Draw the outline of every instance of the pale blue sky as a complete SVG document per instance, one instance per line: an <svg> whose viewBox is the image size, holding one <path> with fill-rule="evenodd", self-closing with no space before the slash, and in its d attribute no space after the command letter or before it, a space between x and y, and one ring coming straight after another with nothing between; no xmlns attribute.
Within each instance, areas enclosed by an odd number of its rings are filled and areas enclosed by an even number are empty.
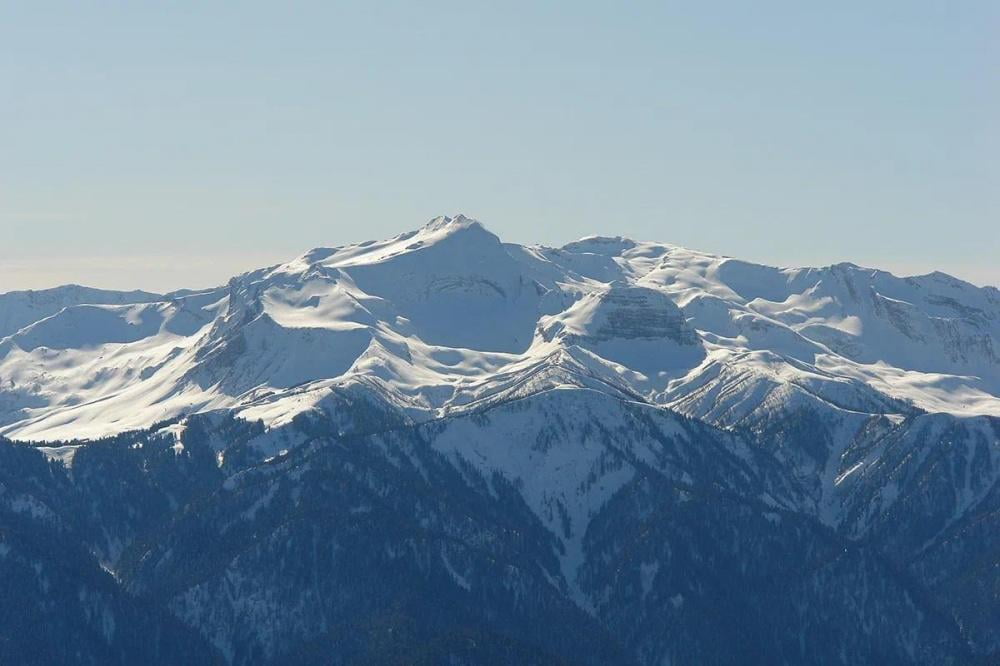
<svg viewBox="0 0 1000 666"><path fill-rule="evenodd" d="M68 282L159 289L220 283L232 274L294 256L311 247L390 236L443 213L465 212L509 241L559 244L592 233L654 239L778 265L824 264L845 260L911 274L941 269L981 284L1000 282L1000 2L886 2L513 3L12 2L0 4L0 291Z"/></svg>

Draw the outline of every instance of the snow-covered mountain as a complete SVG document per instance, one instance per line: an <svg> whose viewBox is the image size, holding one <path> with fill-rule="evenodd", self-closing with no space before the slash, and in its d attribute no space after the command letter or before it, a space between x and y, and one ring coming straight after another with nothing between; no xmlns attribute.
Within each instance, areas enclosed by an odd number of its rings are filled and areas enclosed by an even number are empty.
<svg viewBox="0 0 1000 666"><path fill-rule="evenodd" d="M227 407L271 425L318 406L333 387L359 382L375 385L389 402L419 420L464 410L546 369L553 385L579 373L647 402L728 424L770 400L821 400L854 411L907 414L917 410L967 415L1000 415L1000 293L939 274L905 278L847 264L815 269L776 269L656 243L642 243L620 238L588 238L557 249L504 244L477 222L458 216L437 218L420 229L385 241L310 251L288 263L244 274L219 289L163 295L105 292L74 288L0 295L0 433L12 438L39 440L100 437L185 414Z"/></svg>
<svg viewBox="0 0 1000 666"><path fill-rule="evenodd" d="M44 545L69 541L73 568L87 571L90 623L69 630L97 663L111 654L165 661L178 656L167 646L135 646L113 626L162 622L166 633L192 631L189 661L340 663L683 663L966 663L1000 654L1000 323L1000 293L939 274L904 278L850 264L783 270L652 242L594 236L557 248L505 244L479 223L458 214L388 240L310 251L292 261L235 277L225 287L160 295L66 288L0 295L0 435L0 556L0 574L21 577L20 606L38 599L38 621L63 626L56 608L74 581L44 572L66 565Z"/></svg>

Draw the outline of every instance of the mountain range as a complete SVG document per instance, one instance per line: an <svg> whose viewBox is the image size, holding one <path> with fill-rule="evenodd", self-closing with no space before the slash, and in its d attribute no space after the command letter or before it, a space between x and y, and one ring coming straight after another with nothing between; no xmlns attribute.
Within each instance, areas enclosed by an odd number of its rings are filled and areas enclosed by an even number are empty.
<svg viewBox="0 0 1000 666"><path fill-rule="evenodd" d="M234 277L224 287L159 294L70 287L0 294L0 586L0 663L206 663L937 664L997 663L1000 654L1000 291L937 273L906 278L846 263L820 268L774 268L665 244L592 236L558 248L506 244L476 221L456 214L384 241L314 249L290 261Z"/></svg>

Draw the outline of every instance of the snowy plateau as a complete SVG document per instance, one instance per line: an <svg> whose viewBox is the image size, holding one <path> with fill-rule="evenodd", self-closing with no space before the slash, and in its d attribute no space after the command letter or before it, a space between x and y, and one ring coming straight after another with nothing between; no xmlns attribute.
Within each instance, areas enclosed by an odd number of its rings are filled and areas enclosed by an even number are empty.
<svg viewBox="0 0 1000 666"><path fill-rule="evenodd" d="M0 663L451 664L994 664L1000 661L1000 293L939 273L908 277L846 263L820 268L774 268L661 243L591 236L558 248L506 244L476 221L457 214L387 240L312 250L288 262L236 276L223 287L160 294L65 287L0 295Z"/></svg>

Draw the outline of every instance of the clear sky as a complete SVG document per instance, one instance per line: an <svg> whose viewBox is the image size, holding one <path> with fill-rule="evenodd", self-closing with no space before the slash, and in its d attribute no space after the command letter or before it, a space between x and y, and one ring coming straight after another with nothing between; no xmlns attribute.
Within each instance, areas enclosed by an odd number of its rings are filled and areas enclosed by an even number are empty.
<svg viewBox="0 0 1000 666"><path fill-rule="evenodd" d="M478 219L507 241L558 244L592 233L660 240L776 265L815 265L847 260L908 274L940 269L980 284L1000 284L1000 2L612 2L46 2L0 2L0 291L72 283L157 290L222 283L232 274L290 258L311 247L391 236L439 215L461 212Z"/></svg>

